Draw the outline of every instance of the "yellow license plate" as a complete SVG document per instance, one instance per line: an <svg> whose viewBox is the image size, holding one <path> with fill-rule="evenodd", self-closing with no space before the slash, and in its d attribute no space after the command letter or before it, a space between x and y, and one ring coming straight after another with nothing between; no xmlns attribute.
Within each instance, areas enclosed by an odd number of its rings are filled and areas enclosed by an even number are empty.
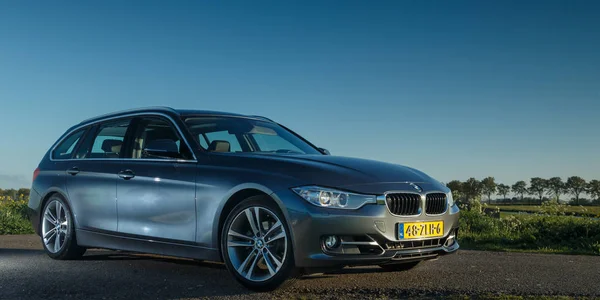
<svg viewBox="0 0 600 300"><path fill-rule="evenodd" d="M431 222L424 222L402 223L398 223L398 239L413 239L417 238L438 237L442 237L444 230L444 226L443 221L435 221Z"/></svg>

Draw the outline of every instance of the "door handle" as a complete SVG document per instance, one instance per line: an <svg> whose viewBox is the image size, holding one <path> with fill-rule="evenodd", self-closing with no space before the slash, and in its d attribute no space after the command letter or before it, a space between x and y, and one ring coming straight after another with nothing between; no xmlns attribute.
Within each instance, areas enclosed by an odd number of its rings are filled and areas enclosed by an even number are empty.
<svg viewBox="0 0 600 300"><path fill-rule="evenodd" d="M69 169L66 172L71 175L77 175L80 171L78 167L73 167Z"/></svg>
<svg viewBox="0 0 600 300"><path fill-rule="evenodd" d="M121 178L125 180L127 180L131 179L135 177L135 173L131 170L127 169L129 170L124 170L119 172L118 175Z"/></svg>

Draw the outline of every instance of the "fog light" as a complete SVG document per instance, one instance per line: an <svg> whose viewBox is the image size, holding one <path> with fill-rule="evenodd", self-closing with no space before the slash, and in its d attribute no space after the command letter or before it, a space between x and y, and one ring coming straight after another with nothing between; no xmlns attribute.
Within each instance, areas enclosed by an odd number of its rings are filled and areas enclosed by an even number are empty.
<svg viewBox="0 0 600 300"><path fill-rule="evenodd" d="M446 240L445 245L446 247L450 247L455 243L455 239L454 236L451 236Z"/></svg>
<svg viewBox="0 0 600 300"><path fill-rule="evenodd" d="M326 248L331 249L335 248L339 246L339 240L337 236L333 236L333 235L331 236L327 236L325 239L325 244Z"/></svg>

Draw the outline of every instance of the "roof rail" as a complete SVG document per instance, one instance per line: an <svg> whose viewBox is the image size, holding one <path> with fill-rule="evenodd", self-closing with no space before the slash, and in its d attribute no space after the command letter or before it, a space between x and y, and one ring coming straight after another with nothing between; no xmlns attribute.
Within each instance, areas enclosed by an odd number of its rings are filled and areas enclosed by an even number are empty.
<svg viewBox="0 0 600 300"><path fill-rule="evenodd" d="M90 118L81 121L80 124L86 123L94 120L103 118L111 116L115 115L114 116L127 113L143 112L150 111L166 111L176 113L178 112L174 109L170 107L164 106L151 106L153 107L148 107L136 108L124 110L108 113Z"/></svg>

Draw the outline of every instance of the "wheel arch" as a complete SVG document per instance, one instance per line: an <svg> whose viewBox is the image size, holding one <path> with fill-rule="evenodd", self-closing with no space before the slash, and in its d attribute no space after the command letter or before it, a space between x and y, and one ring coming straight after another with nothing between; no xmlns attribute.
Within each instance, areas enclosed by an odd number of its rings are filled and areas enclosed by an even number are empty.
<svg viewBox="0 0 600 300"><path fill-rule="evenodd" d="M67 196L66 195L65 191L62 190L57 188L50 188L42 197L40 203L39 210L38 223L37 227L38 231L36 231L41 233L41 223L42 225L41 219L43 216L43 210L46 204L52 197L53 196L57 195L63 199L66 204L67 204L72 215L75 227L77 227L77 221L70 202Z"/></svg>
<svg viewBox="0 0 600 300"><path fill-rule="evenodd" d="M288 226L287 230L289 231L292 243L292 247L294 247L294 234L290 226L288 213L286 208L283 203L275 193L271 189L259 184L243 184L238 186L237 186L230 191L225 198L226 199L221 206L217 214L218 218L216 218L213 230L216 234L214 235L213 242L219 253L221 260L223 259L222 256L220 244L221 235L223 227L229 213L240 202L250 197L261 195L270 200L279 208L283 215Z"/></svg>

